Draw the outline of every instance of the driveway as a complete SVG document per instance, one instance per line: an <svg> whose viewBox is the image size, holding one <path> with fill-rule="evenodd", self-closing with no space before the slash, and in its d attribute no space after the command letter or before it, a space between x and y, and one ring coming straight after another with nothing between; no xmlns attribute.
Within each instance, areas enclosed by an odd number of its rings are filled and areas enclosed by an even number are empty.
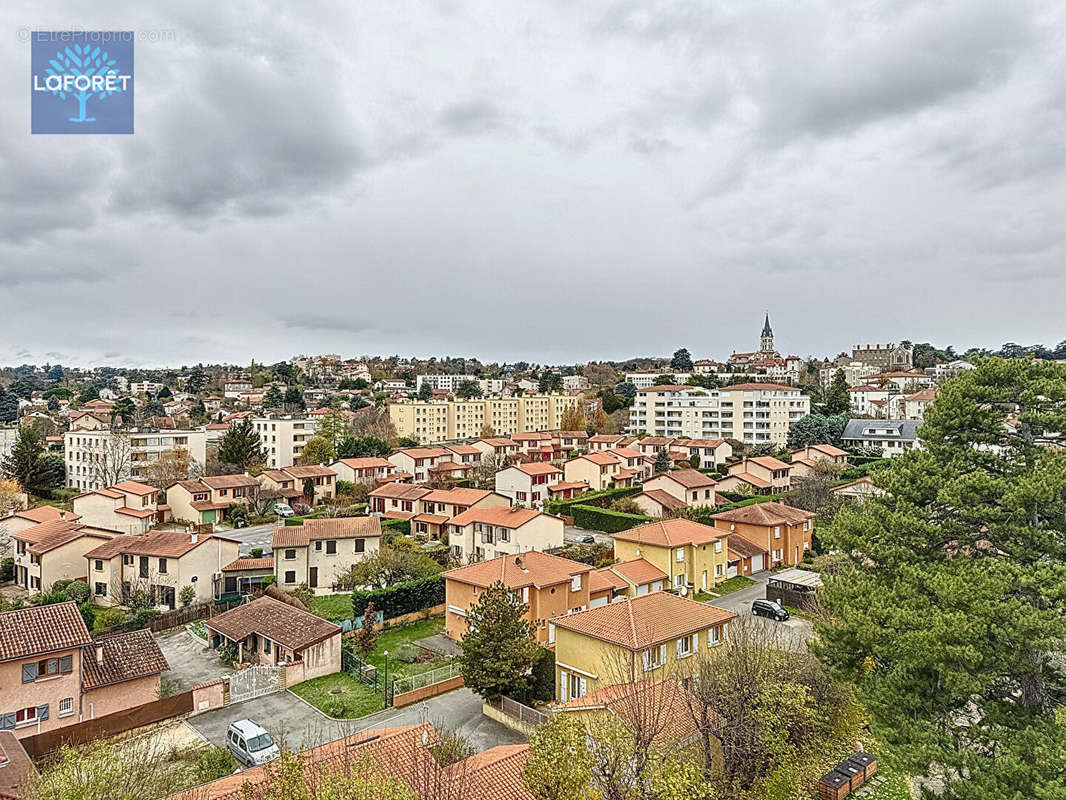
<svg viewBox="0 0 1066 800"><path fill-rule="evenodd" d="M263 548L264 553L269 553L271 549L272 535L276 526L275 522L238 529L223 529L223 525L216 529L219 534L240 542L239 551L240 555L246 555L255 547Z"/></svg>
<svg viewBox="0 0 1066 800"><path fill-rule="evenodd" d="M524 736L484 716L481 711L482 699L465 687L401 709L388 709L356 720L342 721L329 719L316 709L288 691L257 698L189 718L188 723L210 743L224 746L225 731L232 722L246 718L252 719L262 725L287 748L295 750L311 747L368 729L398 726L426 722L459 732L478 752L497 745L521 743L526 740Z"/></svg>
<svg viewBox="0 0 1066 800"><path fill-rule="evenodd" d="M766 585L772 573L767 570L750 576L756 583L738 591L710 600L707 604L736 612L739 615L749 618L770 631L783 636L786 645L796 650L805 650L807 641L813 637L813 629L809 621L795 616L784 622L778 622L762 617L754 617L751 612L752 602L756 599L765 599Z"/></svg>
<svg viewBox="0 0 1066 800"><path fill-rule="evenodd" d="M221 665L215 653L206 649L203 642L182 627L155 635L155 639L171 668L161 675L174 683L176 692L183 692L197 685L214 681L231 672Z"/></svg>
<svg viewBox="0 0 1066 800"><path fill-rule="evenodd" d="M570 526L564 526L564 540L567 542L579 542L588 535L592 535L597 543L604 544L613 544L613 538L608 534L603 532L583 529Z"/></svg>

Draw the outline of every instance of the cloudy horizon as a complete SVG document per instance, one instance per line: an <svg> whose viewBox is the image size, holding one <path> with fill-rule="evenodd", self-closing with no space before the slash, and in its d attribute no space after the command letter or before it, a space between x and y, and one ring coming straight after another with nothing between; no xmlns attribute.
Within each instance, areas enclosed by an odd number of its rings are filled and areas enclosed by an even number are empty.
<svg viewBox="0 0 1066 800"><path fill-rule="evenodd" d="M5 124L0 135L0 282L6 299L0 330L0 361L125 366L273 362L301 353L476 357L483 361L568 363L665 355L686 346L697 359L755 349L764 311L769 310L780 352L829 357L858 343L915 340L962 349L1066 340L1059 307L1066 292L1066 115L1064 7L1038 2L845 3L721 2L379 2L300 5L271 2L94 3L14 1L2 7ZM21 30L75 28L152 34L136 44L136 133L131 136L30 136L28 47Z"/></svg>

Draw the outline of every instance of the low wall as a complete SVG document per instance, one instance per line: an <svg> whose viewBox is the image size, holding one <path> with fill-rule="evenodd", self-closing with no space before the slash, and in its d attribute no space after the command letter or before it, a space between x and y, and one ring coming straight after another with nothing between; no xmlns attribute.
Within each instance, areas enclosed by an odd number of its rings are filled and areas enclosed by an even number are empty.
<svg viewBox="0 0 1066 800"><path fill-rule="evenodd" d="M283 684L286 688L294 686L305 681L305 670L303 662L298 662L288 663L284 665L284 675Z"/></svg>
<svg viewBox="0 0 1066 800"><path fill-rule="evenodd" d="M193 687L192 691L192 715L199 714L213 709L222 707L224 703L224 695L225 681L221 679L213 682Z"/></svg>
<svg viewBox="0 0 1066 800"><path fill-rule="evenodd" d="M511 729L529 736L534 731L535 726L524 723L512 716L504 712L500 709L488 703L483 703L482 710L483 715Z"/></svg>
<svg viewBox="0 0 1066 800"><path fill-rule="evenodd" d="M459 675L452 678L407 692L393 696L393 706L398 708L431 698L460 687L464 685L463 677Z"/></svg>
<svg viewBox="0 0 1066 800"><path fill-rule="evenodd" d="M421 620L430 617L443 615L446 611L447 603L441 603L439 605L409 613L375 623L374 628L379 631L389 627ZM354 629L342 635L347 636L354 635L357 629Z"/></svg>

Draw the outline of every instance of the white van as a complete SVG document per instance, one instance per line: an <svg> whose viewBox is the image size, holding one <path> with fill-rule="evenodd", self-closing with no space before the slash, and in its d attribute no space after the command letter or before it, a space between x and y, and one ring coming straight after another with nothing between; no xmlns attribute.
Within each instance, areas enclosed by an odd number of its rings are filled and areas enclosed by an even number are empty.
<svg viewBox="0 0 1066 800"><path fill-rule="evenodd" d="M227 749L238 761L247 766L257 766L265 764L278 758L280 754L278 746L267 731L252 720L244 719L231 724L228 728L226 742Z"/></svg>

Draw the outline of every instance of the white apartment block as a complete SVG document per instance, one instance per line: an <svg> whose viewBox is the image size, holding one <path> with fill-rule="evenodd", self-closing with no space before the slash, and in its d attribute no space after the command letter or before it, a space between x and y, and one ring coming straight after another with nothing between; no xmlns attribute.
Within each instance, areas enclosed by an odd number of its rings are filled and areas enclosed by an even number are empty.
<svg viewBox="0 0 1066 800"><path fill-rule="evenodd" d="M786 445L789 425L810 413L810 399L797 388L779 384L748 383L712 390L680 385L652 387L638 391L630 413L629 431L635 434L643 432L651 436L700 439L735 439L748 444L764 444Z"/></svg>
<svg viewBox="0 0 1066 800"><path fill-rule="evenodd" d="M317 428L317 420L305 417L281 416L279 417L253 417L252 422L255 429L259 434L262 448L265 454L265 466L269 469L279 469L291 466L297 463L307 441L315 435Z"/></svg>
<svg viewBox="0 0 1066 800"><path fill-rule="evenodd" d="M565 391L585 390L589 388L590 384L587 378L582 375L570 375L562 377L562 386Z"/></svg>
<svg viewBox="0 0 1066 800"><path fill-rule="evenodd" d="M500 394L504 388L504 381L500 379L482 379L466 374L427 374L416 376L416 391L421 390L423 384L428 384L434 390L440 391L455 392L463 382L470 380L475 381L479 386L483 395Z"/></svg>
<svg viewBox="0 0 1066 800"><path fill-rule="evenodd" d="M661 372L633 373L625 373L625 381L633 384L638 390L653 387L656 383L656 379L661 375L672 374L667 367ZM690 374L686 373L673 374L678 384L683 384L688 381Z"/></svg>
<svg viewBox="0 0 1066 800"><path fill-rule="evenodd" d="M568 395L522 395L514 397L493 397L462 400L392 403L388 406L390 418L398 435L412 437L425 444L481 438L485 426L491 426L494 437L508 437L517 433L557 430L562 427L562 417L565 409L580 406L581 397Z"/></svg>
<svg viewBox="0 0 1066 800"><path fill-rule="evenodd" d="M129 392L134 395L141 394L149 394L154 395L162 390L164 384L150 381L141 381L139 382L133 382L129 383Z"/></svg>
<svg viewBox="0 0 1066 800"><path fill-rule="evenodd" d="M91 491L126 480L145 482L148 468L163 453L177 448L186 449L201 468L206 464L206 430L143 430L133 429L126 431L96 430L74 430L64 433L64 449L67 471L66 486L83 491Z"/></svg>

